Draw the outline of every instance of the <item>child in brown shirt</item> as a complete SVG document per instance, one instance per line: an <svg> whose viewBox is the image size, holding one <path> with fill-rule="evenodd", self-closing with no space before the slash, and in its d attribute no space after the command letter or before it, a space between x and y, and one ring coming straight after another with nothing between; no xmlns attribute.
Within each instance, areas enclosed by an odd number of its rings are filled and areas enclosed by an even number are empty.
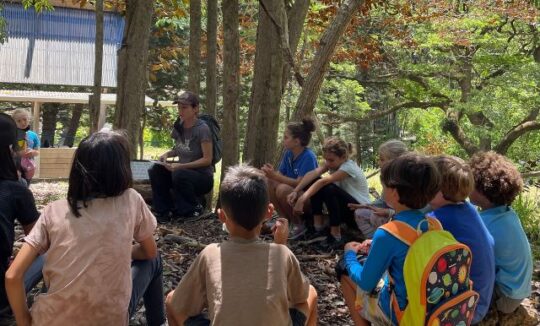
<svg viewBox="0 0 540 326"><path fill-rule="evenodd" d="M209 325L316 325L316 292L300 269L299 262L291 251L284 245L288 235L288 227L286 219L279 219L274 230L275 243L266 243L259 240L258 236L263 222L273 214L273 207L269 202L267 187L265 177L259 170L248 166L236 166L229 169L221 185L220 194L222 208L219 212L220 221L224 223L230 235L230 239L221 243L208 245L196 259L176 289L168 294L166 303L169 326L192 325L196 322ZM208 319L200 315L204 308L208 308Z"/></svg>

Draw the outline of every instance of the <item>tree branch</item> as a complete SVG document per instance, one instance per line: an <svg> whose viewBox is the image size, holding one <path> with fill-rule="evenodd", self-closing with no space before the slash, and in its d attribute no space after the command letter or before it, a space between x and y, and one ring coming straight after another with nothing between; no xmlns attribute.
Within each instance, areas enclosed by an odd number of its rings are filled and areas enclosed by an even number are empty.
<svg viewBox="0 0 540 326"><path fill-rule="evenodd" d="M304 78L301 73L300 70L294 61L294 57L289 46L288 33L284 31L283 27L279 24L275 18L268 9L265 4L263 0L259 0L259 2L264 11L268 16L272 23L275 27L280 38L282 51L284 52L284 57L287 61L289 65L293 68L295 78L299 86L303 87L304 82Z"/></svg>
<svg viewBox="0 0 540 326"><path fill-rule="evenodd" d="M514 127L508 132L494 149L497 152L501 154L505 154L508 150L511 145L520 137L528 132L536 130L540 130L540 122L536 120L540 112L540 108L534 108L529 114L521 123Z"/></svg>
<svg viewBox="0 0 540 326"><path fill-rule="evenodd" d="M459 114L453 111L448 113L446 119L443 123L442 129L446 132L450 133L452 136L469 155L471 155L479 151L479 147L474 144L466 135L459 124Z"/></svg>
<svg viewBox="0 0 540 326"><path fill-rule="evenodd" d="M381 118L398 111L402 109L413 109L411 108L427 109L433 107L438 107L445 110L449 103L447 101L435 102L408 101L410 102L400 103L390 108L383 110L378 111L374 113L363 117L353 116L348 116L337 113L330 111L326 111L320 112L332 118L336 118L343 122L366 122Z"/></svg>

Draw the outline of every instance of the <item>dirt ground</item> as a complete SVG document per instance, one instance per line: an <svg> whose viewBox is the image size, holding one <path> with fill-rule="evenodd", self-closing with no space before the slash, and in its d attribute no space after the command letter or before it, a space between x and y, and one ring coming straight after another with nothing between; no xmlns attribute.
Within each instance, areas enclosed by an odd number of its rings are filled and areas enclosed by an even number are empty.
<svg viewBox="0 0 540 326"><path fill-rule="evenodd" d="M164 266L164 286L165 294L175 287L186 272L191 263L206 244L223 241L226 237L226 233L222 231L220 222L214 217L186 223L171 223L160 225L156 233L156 239L163 258ZM318 292L319 296L318 305L320 325L353 325L335 277L334 266L342 252L328 254L318 252L309 244L292 242L289 246L301 263L302 269ZM482 325L539 325L538 312L540 305L540 282L532 281L533 293L530 299L524 302L523 307L516 316L502 317L492 313L487 321ZM50 183L42 182L31 185L39 209L51 201L65 197L68 185L64 182ZM131 321L130 325L145 325L144 314L144 309L142 305L137 314ZM540 276L540 265L537 261L535 271L535 279L538 280ZM20 241L15 245L20 247Z"/></svg>

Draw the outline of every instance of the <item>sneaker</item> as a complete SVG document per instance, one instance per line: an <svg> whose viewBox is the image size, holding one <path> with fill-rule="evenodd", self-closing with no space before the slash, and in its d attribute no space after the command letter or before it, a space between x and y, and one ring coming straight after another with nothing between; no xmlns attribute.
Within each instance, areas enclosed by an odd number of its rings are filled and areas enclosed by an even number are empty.
<svg viewBox="0 0 540 326"><path fill-rule="evenodd" d="M320 242L318 245L318 247L321 251L328 252L335 250L342 250L344 245L345 245L345 242L343 237L339 240L335 239L331 234L329 234L324 241Z"/></svg>
<svg viewBox="0 0 540 326"><path fill-rule="evenodd" d="M290 230L288 239L291 240L296 240L305 235L307 230L307 229L305 226L301 225L294 225Z"/></svg>
<svg viewBox="0 0 540 326"><path fill-rule="evenodd" d="M161 213L153 212L154 215L156 219L159 224L165 224L171 222L171 213L169 212Z"/></svg>
<svg viewBox="0 0 540 326"><path fill-rule="evenodd" d="M313 240L313 242L322 241L326 239L329 234L329 230L327 228L323 228L323 229L318 231L313 228L310 228L310 229L306 235L306 239L309 240Z"/></svg>

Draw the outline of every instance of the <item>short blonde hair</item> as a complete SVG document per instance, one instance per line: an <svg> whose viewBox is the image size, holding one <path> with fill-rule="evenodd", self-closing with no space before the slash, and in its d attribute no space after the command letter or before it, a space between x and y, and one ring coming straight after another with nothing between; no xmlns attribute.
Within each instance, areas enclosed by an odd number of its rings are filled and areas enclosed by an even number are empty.
<svg viewBox="0 0 540 326"><path fill-rule="evenodd" d="M30 112L29 111L25 109L20 108L15 110L12 113L12 118L14 119L18 116L22 115L26 115L27 119L30 121L32 117Z"/></svg>
<svg viewBox="0 0 540 326"><path fill-rule="evenodd" d="M396 139L392 139L385 142L380 145L378 149L378 154L380 159L386 161L392 160L408 152L409 151L406 144L401 141Z"/></svg>
<svg viewBox="0 0 540 326"><path fill-rule="evenodd" d="M434 162L438 169L441 176L441 183L440 190L446 200L453 202L463 202L470 194L474 188L474 178L472 170L468 164L460 158L447 155L442 155L434 157Z"/></svg>

